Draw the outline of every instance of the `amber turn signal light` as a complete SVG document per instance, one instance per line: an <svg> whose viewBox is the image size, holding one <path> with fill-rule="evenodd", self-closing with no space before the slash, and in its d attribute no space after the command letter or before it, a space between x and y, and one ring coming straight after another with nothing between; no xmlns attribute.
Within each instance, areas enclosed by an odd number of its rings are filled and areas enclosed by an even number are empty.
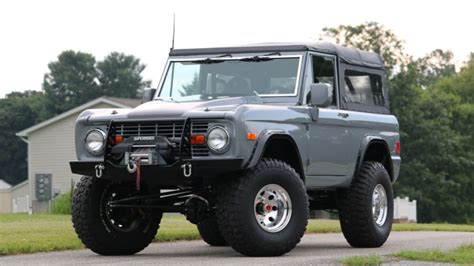
<svg viewBox="0 0 474 266"><path fill-rule="evenodd" d="M123 136L121 135L116 135L115 138L115 143L116 145L121 143L123 140Z"/></svg>
<svg viewBox="0 0 474 266"><path fill-rule="evenodd" d="M205 144L205 135L192 135L191 138L191 144L194 145L200 145Z"/></svg>
<svg viewBox="0 0 474 266"><path fill-rule="evenodd" d="M257 139L257 134L255 133L247 133L247 138L248 140L252 140L252 141Z"/></svg>

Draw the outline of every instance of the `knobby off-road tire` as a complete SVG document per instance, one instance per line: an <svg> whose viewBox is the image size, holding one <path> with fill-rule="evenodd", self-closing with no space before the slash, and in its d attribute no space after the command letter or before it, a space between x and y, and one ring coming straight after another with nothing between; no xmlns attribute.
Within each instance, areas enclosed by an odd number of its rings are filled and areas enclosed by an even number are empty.
<svg viewBox="0 0 474 266"><path fill-rule="evenodd" d="M388 173L381 163L368 161L362 163L359 174L354 179L350 188L338 191L338 201L340 224L344 235L349 244L354 247L380 247L385 243L391 231L393 216L393 192L390 178ZM384 219L381 212L373 211L383 209L373 206L374 198L382 198L381 192L385 192L386 198L386 212ZM376 188L378 196L374 197Z"/></svg>
<svg viewBox="0 0 474 266"><path fill-rule="evenodd" d="M149 245L156 235L162 215L163 214L145 215L137 210L133 213L129 213L125 210L123 215L124 222L115 221L111 222L109 215L105 210L108 197L114 193L116 195L122 192L111 192L114 191L123 191L129 189L124 187L112 188L114 184L107 181L91 177L83 176L74 191L72 203L72 219L73 225L78 236L87 248L91 249L94 252L103 255L132 255L142 250ZM134 217L132 221L128 221L129 217ZM131 223L129 227L121 225ZM120 212L124 210L117 210Z"/></svg>
<svg viewBox="0 0 474 266"><path fill-rule="evenodd" d="M200 222L197 226L199 233L201 237L205 242L211 246L228 246L228 245L219 229L215 216L211 216Z"/></svg>
<svg viewBox="0 0 474 266"><path fill-rule="evenodd" d="M259 164L239 177L228 180L220 184L217 195L216 218L221 232L226 242L236 251L246 256L278 256L290 251L298 244L306 229L309 213L308 197L303 182L293 168L281 161L273 159L263 159ZM273 227L276 223L268 225L268 229L264 229L262 222L257 221L258 217L265 217L256 215L266 210L270 213L274 210L278 213L289 208L282 208L282 202L286 202L291 210L291 215L284 215L279 217L286 217L279 226ZM281 198L289 198L291 202L285 201L273 202L269 199L275 200ZM272 204L262 203L262 197L266 198L265 202L272 202ZM273 221L279 221L278 217ZM276 209L272 208L278 205Z"/></svg>

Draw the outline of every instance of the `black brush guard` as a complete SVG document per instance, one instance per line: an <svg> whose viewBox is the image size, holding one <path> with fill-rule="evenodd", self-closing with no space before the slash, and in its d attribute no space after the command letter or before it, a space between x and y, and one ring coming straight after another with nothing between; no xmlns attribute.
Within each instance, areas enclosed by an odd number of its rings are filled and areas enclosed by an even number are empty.
<svg viewBox="0 0 474 266"><path fill-rule="evenodd" d="M180 185L207 184L213 183L216 179L224 174L235 172L241 169L242 162L242 158L228 158L224 159L217 157L210 157L192 158L190 138L191 134L191 119L187 118L184 121L177 157L173 162L165 165L141 165L141 180L152 187L173 188ZM113 126L113 121L109 125L109 130L107 138L107 145L103 161L71 161L70 165L72 173L100 178L116 182L135 181L136 175L128 172L125 165L122 165L110 157L111 146L109 144L109 139L115 138L115 134Z"/></svg>

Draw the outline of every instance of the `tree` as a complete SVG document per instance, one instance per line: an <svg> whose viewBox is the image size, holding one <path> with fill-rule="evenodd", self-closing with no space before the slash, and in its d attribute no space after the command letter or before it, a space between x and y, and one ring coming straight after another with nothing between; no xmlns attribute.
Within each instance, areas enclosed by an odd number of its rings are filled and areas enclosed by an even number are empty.
<svg viewBox="0 0 474 266"><path fill-rule="evenodd" d="M90 54L72 51L63 51L58 57L58 60L48 64L49 73L45 74L43 84L43 89L45 93L47 101L47 111L50 117L63 112L86 102L97 97L102 96L98 82L98 74L95 67L96 61L94 57Z"/></svg>
<svg viewBox="0 0 474 266"><path fill-rule="evenodd" d="M122 53L114 52L110 54L101 61L97 63L95 57L90 54L72 51L64 51L58 56L58 60L48 64L49 71L44 77L43 88L46 98L46 110L49 117L53 116L73 108L101 96L109 96L127 98L137 98L143 89L150 84L150 81L144 81L141 75L146 66L140 63L140 60L131 55L126 55Z"/></svg>
<svg viewBox="0 0 474 266"><path fill-rule="evenodd" d="M13 185L27 179L27 168L26 151L27 145L19 138L14 134L35 124L40 121L41 117L44 116L44 103L43 105L44 96L42 92L32 91L26 91L24 92L16 92L6 95L6 97L0 100L0 140L1 138L0 147L1 152L0 155L0 178Z"/></svg>
<svg viewBox="0 0 474 266"><path fill-rule="evenodd" d="M98 78L100 86L101 92L104 95L128 98L136 98L140 96L144 88L150 86L150 81L144 81L141 75L146 66L140 63L139 59L131 55L126 55L122 53L114 52L110 54L102 61L97 63L97 69L99 74Z"/></svg>
<svg viewBox="0 0 474 266"><path fill-rule="evenodd" d="M199 77L197 71L195 74L194 72L193 80L187 84L183 84L181 90L179 90L180 95L183 96L189 96L199 94Z"/></svg>
<svg viewBox="0 0 474 266"><path fill-rule="evenodd" d="M356 26L348 25L340 25L336 27L327 27L323 28L323 33L320 39L323 40L328 40L339 44L353 47L368 51L372 51L378 54L383 58L387 72L391 76L396 67L402 68L408 64L411 58L406 54L403 41L399 39L393 31L376 22L367 22Z"/></svg>
<svg viewBox="0 0 474 266"><path fill-rule="evenodd" d="M454 54L450 51L445 51L441 49L437 49L423 57L416 60L420 77L418 81L419 84L425 87L431 85L440 78L447 77L454 75L456 72L455 66L453 60Z"/></svg>

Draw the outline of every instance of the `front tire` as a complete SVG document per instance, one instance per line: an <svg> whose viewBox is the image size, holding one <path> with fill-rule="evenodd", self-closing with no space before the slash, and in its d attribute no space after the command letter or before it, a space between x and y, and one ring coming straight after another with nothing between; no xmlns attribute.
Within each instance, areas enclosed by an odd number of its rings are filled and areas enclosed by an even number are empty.
<svg viewBox="0 0 474 266"><path fill-rule="evenodd" d="M298 244L306 229L309 213L308 199L304 185L298 174L287 164L281 161L273 159L263 159L257 166L247 171L244 175L222 183L217 194L216 216L219 227L226 242L236 251L246 256L277 256L287 253Z"/></svg>
<svg viewBox="0 0 474 266"><path fill-rule="evenodd" d="M133 186L121 185L109 182L105 180L85 176L81 178L74 192L72 203L72 219L73 225L78 236L87 248L91 249L94 252L103 255L132 255L142 250L149 245L154 238L158 230L162 214L151 214L145 213L138 209L117 208L113 209L109 208L107 203L111 200L123 198L131 196L135 193Z"/></svg>
<svg viewBox="0 0 474 266"><path fill-rule="evenodd" d="M350 188L338 191L338 202L340 223L342 231L346 239L351 246L363 248L372 247L380 247L385 243L391 231L393 216L393 192L390 178L388 173L381 163L368 161L362 163L358 176L355 177Z"/></svg>

